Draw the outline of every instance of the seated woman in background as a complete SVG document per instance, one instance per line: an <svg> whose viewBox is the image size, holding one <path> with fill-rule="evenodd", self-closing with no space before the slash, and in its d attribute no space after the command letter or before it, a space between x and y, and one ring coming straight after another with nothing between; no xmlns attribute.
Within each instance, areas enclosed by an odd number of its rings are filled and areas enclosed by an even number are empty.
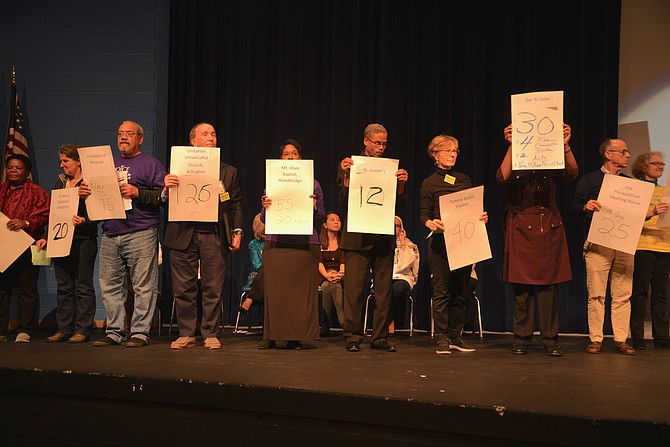
<svg viewBox="0 0 670 447"><path fill-rule="evenodd" d="M325 216L325 211L322 188L318 182L314 180L313 192L310 196L313 200L313 230L311 235L279 235L267 234L265 248L263 255L264 301L264 331L263 340L258 344L258 349L267 349L276 347L276 341L286 341L286 347L290 349L302 349L301 340L315 340L319 338L318 294L319 277L318 272L318 264L320 257L319 239L318 232ZM280 158L284 160L301 160L300 146L297 141L290 139L280 146ZM261 219L265 222L266 210L272 206L272 198L264 195L262 201ZM309 256L301 256L307 252Z"/></svg>
<svg viewBox="0 0 670 447"><path fill-rule="evenodd" d="M251 289L246 298L240 305L239 310L245 313L248 312L254 301L259 302L263 302L263 285L262 262L262 255L265 244L265 226L261 219L260 213L255 216L252 225L254 239L250 241L248 245L250 261L250 270L247 281L243 287Z"/></svg>
<svg viewBox="0 0 670 447"><path fill-rule="evenodd" d="M404 320L407 298L410 292L417 282L420 262L420 256L418 247L406 235L401 217L395 216L396 247L395 251L392 287L392 303L390 315L389 336L393 335L395 331L395 322L402 323Z"/></svg>
<svg viewBox="0 0 670 447"><path fill-rule="evenodd" d="M340 216L334 211L328 211L320 232L321 255L321 259L319 263L319 272L323 278L321 285L322 297L321 327L320 336L329 336L331 326L333 309L335 309L340 326L343 324L343 290L344 264L344 253L339 247L339 242L342 231Z"/></svg>
<svg viewBox="0 0 670 447"><path fill-rule="evenodd" d="M53 259L57 288L57 309L56 313L57 331L45 340L50 343L62 342L66 340L71 343L82 343L88 341L92 329L96 307L96 297L93 279L94 266L97 253L98 222L89 221L84 198L79 198L77 214L71 220L74 230L72 245L68 256ZM78 188L82 180L81 164L77 144L67 144L60 147L60 165L63 171L53 189ZM39 249L43 249L48 241L39 239L36 244Z"/></svg>

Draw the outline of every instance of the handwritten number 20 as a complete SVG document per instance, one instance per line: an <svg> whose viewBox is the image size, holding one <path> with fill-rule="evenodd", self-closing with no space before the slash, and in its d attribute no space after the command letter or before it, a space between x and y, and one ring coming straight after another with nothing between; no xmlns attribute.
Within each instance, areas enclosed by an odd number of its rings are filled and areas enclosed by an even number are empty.
<svg viewBox="0 0 670 447"><path fill-rule="evenodd" d="M56 231L55 232L54 241L58 240L63 239L67 236L68 232L68 225L65 221L64 223L56 223L52 229Z"/></svg>

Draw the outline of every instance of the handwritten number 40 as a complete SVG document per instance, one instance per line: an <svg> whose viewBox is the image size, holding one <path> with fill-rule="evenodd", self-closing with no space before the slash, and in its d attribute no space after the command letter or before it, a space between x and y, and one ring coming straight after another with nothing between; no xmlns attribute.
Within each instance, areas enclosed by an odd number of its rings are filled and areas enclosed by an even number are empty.
<svg viewBox="0 0 670 447"><path fill-rule="evenodd" d="M460 244L464 236L466 240L467 239L471 239L473 237L475 230L475 224L472 222L467 222L463 225L463 229L461 229L461 223L458 221L452 231L452 236L458 236Z"/></svg>

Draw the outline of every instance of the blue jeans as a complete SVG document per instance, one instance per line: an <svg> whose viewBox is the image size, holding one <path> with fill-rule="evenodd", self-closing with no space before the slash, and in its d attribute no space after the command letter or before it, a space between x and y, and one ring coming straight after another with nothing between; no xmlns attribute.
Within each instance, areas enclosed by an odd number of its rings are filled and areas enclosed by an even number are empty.
<svg viewBox="0 0 670 447"><path fill-rule="evenodd" d="M98 249L96 240L80 240L74 239L70 255L65 258L54 258L55 275L58 288L57 293L57 301L58 305L56 315L58 330L67 335L79 333L89 336L93 323L96 306L96 297L93 281L94 264Z"/></svg>
<svg viewBox="0 0 670 447"><path fill-rule="evenodd" d="M158 229L154 227L127 234L111 237L103 234L100 247L100 275L99 279L103 302L107 315L106 332L108 336L118 342L124 341L127 337L125 330L125 323L126 317L125 306L128 296L128 288L127 279L129 275L134 294L134 309L130 326L130 336L148 340L153 316L157 299L158 285Z"/></svg>

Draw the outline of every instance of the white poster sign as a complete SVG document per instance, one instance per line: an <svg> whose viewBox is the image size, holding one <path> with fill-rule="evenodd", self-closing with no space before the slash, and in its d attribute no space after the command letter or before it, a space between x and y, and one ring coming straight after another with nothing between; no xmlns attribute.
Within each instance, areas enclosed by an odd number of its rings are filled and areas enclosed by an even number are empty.
<svg viewBox="0 0 670 447"><path fill-rule="evenodd" d="M28 247L34 243L34 239L23 230L18 231L12 231L7 228L7 224L10 219L2 213L0 213L0 241L2 241L2 250L0 250L0 273L4 272Z"/></svg>
<svg viewBox="0 0 670 447"><path fill-rule="evenodd" d="M171 150L170 172L179 176L179 186L170 188L168 214L168 221L218 222L218 207L219 201L227 193L219 181L220 167L220 148L213 148L182 146L174 146Z"/></svg>
<svg viewBox="0 0 670 447"><path fill-rule="evenodd" d="M601 210L593 213L592 220L587 239L590 242L631 254L635 253L654 187L652 183L615 175L605 175L597 201L601 204Z"/></svg>
<svg viewBox="0 0 670 447"><path fill-rule="evenodd" d="M511 96L512 125L512 170L521 170L563 169L565 165L565 160L563 140L563 91L551 91L520 94Z"/></svg>
<svg viewBox="0 0 670 447"><path fill-rule="evenodd" d="M351 169L348 204L347 231L351 232L394 235L395 230L394 225L397 185L396 173L400 161L393 159L359 156L352 156L354 163Z"/></svg>
<svg viewBox="0 0 670 447"><path fill-rule="evenodd" d="M46 253L48 258L64 257L69 255L73 239L74 229L74 225L72 222L73 216L77 214L79 201L78 188L67 188L65 189L54 189L51 194L51 201L49 217Z"/></svg>
<svg viewBox="0 0 670 447"><path fill-rule="evenodd" d="M454 270L492 257L485 221L479 220L483 212L483 198L484 186L479 186L473 188L445 195L439 197L440 217L445 226L444 234L450 270Z"/></svg>
<svg viewBox="0 0 670 447"><path fill-rule="evenodd" d="M312 235L313 231L314 199L310 197L314 192L313 160L266 160L266 194L273 202L266 211L265 226L266 234Z"/></svg>
<svg viewBox="0 0 670 447"><path fill-rule="evenodd" d="M84 181L88 183L91 189L91 195L86 198L86 208L90 220L94 221L110 219L126 219L125 209L118 182L117 175L110 146L78 148Z"/></svg>

